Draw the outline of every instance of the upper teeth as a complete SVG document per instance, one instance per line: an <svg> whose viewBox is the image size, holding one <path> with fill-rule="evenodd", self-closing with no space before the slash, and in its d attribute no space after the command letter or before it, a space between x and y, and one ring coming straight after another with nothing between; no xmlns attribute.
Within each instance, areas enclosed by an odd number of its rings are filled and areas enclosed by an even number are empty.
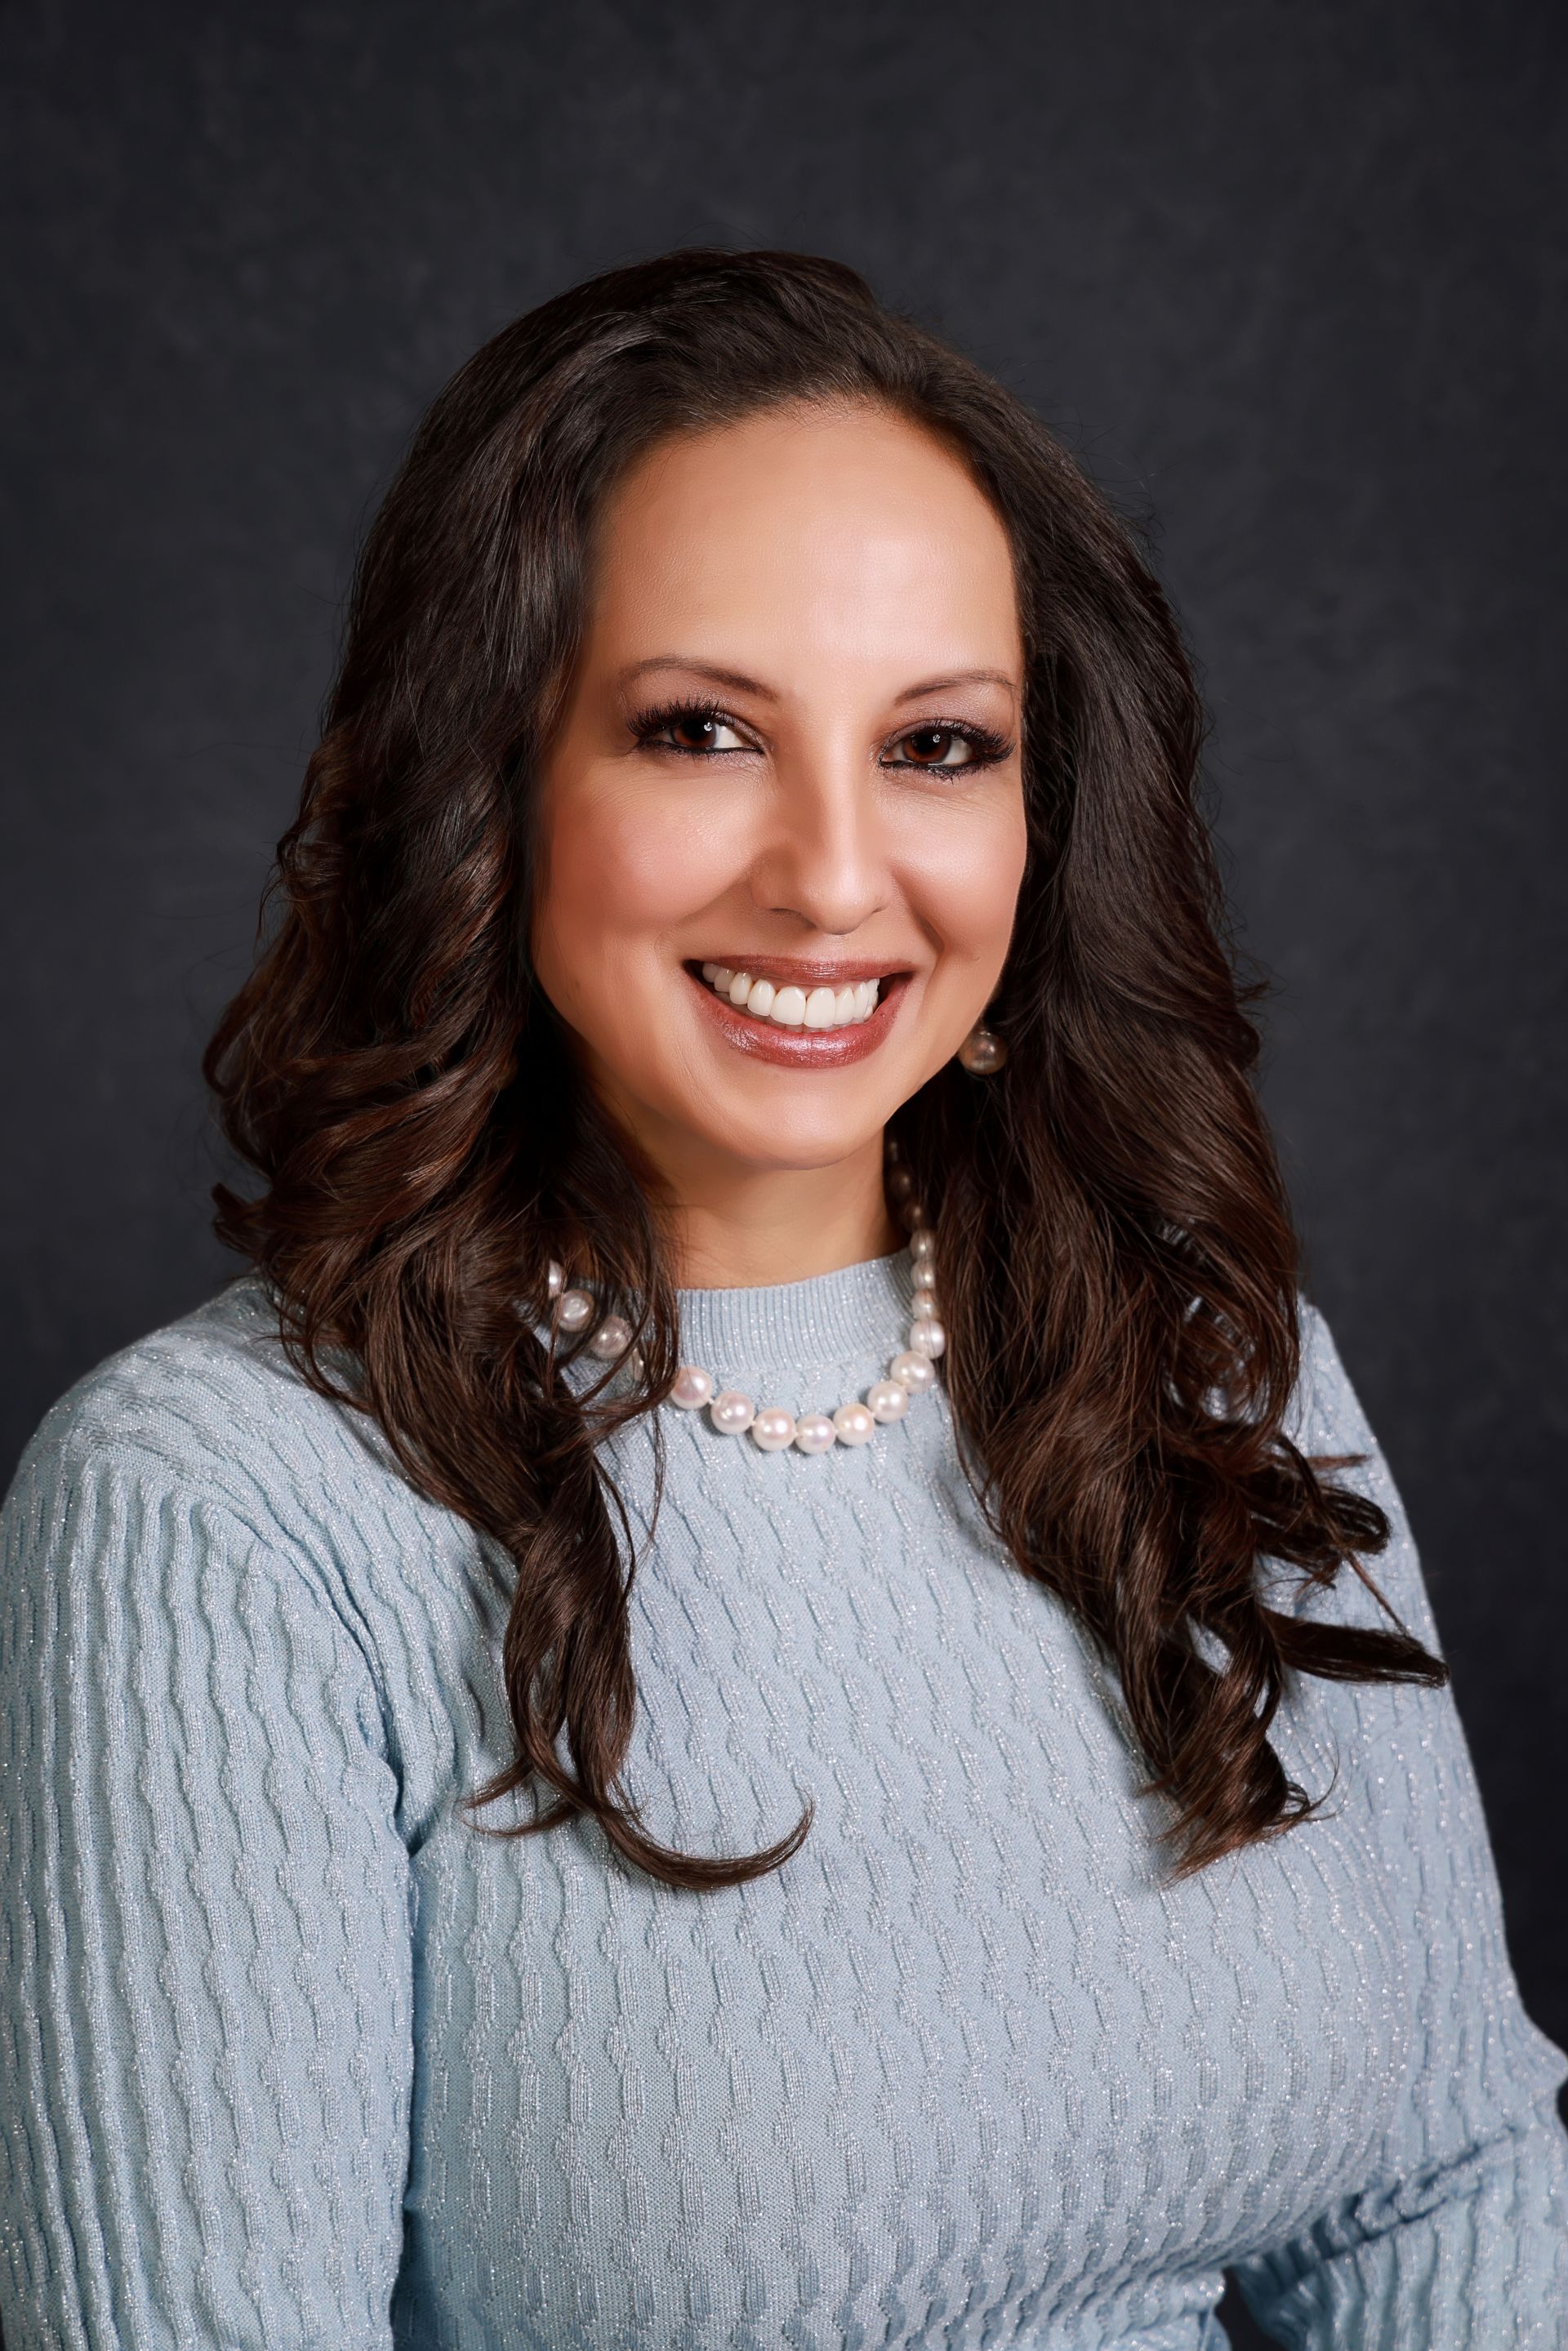
<svg viewBox="0 0 1568 2351"><path fill-rule="evenodd" d="M824 986L807 990L792 985L779 987L772 981L709 962L701 967L704 981L737 1007L783 1026L823 1029L856 1024L868 1019L878 1004L880 983L875 977L835 990Z"/></svg>

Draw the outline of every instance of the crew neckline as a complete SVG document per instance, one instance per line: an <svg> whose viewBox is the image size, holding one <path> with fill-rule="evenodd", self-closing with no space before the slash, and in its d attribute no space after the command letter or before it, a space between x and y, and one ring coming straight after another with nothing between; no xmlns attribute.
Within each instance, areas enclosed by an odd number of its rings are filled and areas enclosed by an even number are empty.
<svg viewBox="0 0 1568 2351"><path fill-rule="evenodd" d="M787 1284L677 1290L682 1361L695 1363L722 1379L732 1364L767 1362L777 1366L826 1364L901 1351L913 1292L912 1267L906 1248Z"/></svg>
<svg viewBox="0 0 1568 2351"><path fill-rule="evenodd" d="M890 1357L904 1351L913 1302L913 1268L906 1244L890 1253L782 1284L676 1290L680 1362L700 1364L723 1384L733 1372L826 1366ZM236 1277L219 1297L242 1311L266 1306L270 1319L278 1311L276 1294L266 1276L254 1268ZM585 1356L578 1360L596 1374L601 1368ZM542 1338L549 1326L534 1324Z"/></svg>

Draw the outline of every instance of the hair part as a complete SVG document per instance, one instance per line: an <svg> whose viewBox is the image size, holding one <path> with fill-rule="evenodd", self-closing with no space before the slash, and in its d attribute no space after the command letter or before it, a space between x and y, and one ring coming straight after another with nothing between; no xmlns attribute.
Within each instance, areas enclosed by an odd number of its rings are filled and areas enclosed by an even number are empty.
<svg viewBox="0 0 1568 2351"><path fill-rule="evenodd" d="M1360 1562L1388 1541L1385 1515L1297 1449L1284 1425L1300 1369L1297 1237L1253 1081L1259 1039L1225 944L1222 893L1197 797L1203 712L1172 611L1126 527L1040 422L983 371L878 302L852 270L800 254L687 251L591 279L509 325L461 369L427 413L368 536L356 573L340 667L265 903L276 917L204 1056L227 1140L263 1180L255 1198L216 1186L216 1230L270 1282L291 1358L316 1391L374 1417L409 1481L504 1546L517 1570L502 1662L517 1751L469 1805L532 1788L535 1813L504 1837L587 1816L627 1860L675 1886L730 1886L778 1866L800 1844L810 1813L764 1852L707 1858L664 1847L644 1831L621 1782L637 1704L628 1616L636 1549L599 1441L668 1392L679 1340L667 1238L652 1172L599 1107L528 963L532 786L582 639L595 526L614 486L658 443L795 402L872 402L929 430L965 461L1009 534L1025 649L1026 872L995 1012L1010 1047L1006 1080L979 1088L950 1066L931 1078L892 1123L942 1248L949 1395L965 1473L1019 1571L1057 1593L1113 1665L1179 1876L1291 1826L1322 1804L1288 1778L1268 1739L1290 1673L1441 1686L1448 1670L1403 1627ZM561 1376L582 1343L540 1342L518 1300L541 1307L546 1260L586 1258L644 1356L641 1384L613 1398ZM1325 1586L1349 1563L1383 1604L1393 1630L1322 1624L1267 1604L1257 1571L1266 1556Z"/></svg>

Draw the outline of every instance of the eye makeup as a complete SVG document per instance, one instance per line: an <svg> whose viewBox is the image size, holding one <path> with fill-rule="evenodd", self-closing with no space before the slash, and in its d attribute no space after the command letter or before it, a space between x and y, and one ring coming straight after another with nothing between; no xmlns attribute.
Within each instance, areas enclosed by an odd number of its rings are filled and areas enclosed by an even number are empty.
<svg viewBox="0 0 1568 2351"><path fill-rule="evenodd" d="M1015 747L1007 736L968 719L932 717L887 737L877 764L884 768L932 773L970 773L1002 763ZM637 747L696 759L733 757L759 747L746 738L727 746L715 740L677 740L678 736L714 737L727 733L745 738L741 725L718 704L698 698L677 698L629 716L627 726ZM929 758L889 758L888 751L925 742L935 754ZM948 756L956 746L967 754L956 760Z"/></svg>

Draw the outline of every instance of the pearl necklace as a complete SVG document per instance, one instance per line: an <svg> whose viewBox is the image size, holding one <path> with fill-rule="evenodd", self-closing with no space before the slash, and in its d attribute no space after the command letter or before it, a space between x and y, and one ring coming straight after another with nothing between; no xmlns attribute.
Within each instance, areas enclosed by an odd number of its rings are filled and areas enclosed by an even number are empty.
<svg viewBox="0 0 1568 2351"><path fill-rule="evenodd" d="M895 1356L885 1377L873 1384L862 1400L848 1400L831 1414L812 1411L797 1417L779 1405L758 1406L753 1398L736 1388L719 1388L712 1374L695 1364L681 1365L664 1400L683 1411L708 1410L712 1426L726 1436L749 1432L760 1449L774 1453L792 1447L809 1455L826 1453L836 1444L856 1447L868 1442L877 1426L903 1419L912 1398L936 1384L936 1361L946 1349L946 1332L938 1318L935 1279L935 1242L919 1205L911 1199L904 1209L915 1290L906 1349ZM571 1332L588 1328L598 1310L590 1291L569 1286L563 1268L551 1260L547 1270L549 1293L559 1327ZM632 1330L622 1316L611 1314L599 1322L588 1343L588 1352L598 1360L623 1363L635 1377L643 1371L641 1353L632 1347Z"/></svg>

